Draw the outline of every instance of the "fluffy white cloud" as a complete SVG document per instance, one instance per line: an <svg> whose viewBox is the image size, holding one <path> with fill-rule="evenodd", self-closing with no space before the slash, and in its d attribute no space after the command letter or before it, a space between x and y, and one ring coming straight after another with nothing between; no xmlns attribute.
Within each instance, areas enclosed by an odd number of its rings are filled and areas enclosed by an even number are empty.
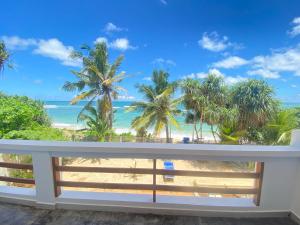
<svg viewBox="0 0 300 225"><path fill-rule="evenodd" d="M152 64L161 65L165 65L176 66L176 64L173 60L169 59L159 58L157 58L153 60L152 63Z"/></svg>
<svg viewBox="0 0 300 225"><path fill-rule="evenodd" d="M279 76L278 72L271 71L266 69L259 69L255 70L251 70L246 73L249 75L256 75L261 76L265 78L274 79L280 78L280 74Z"/></svg>
<svg viewBox="0 0 300 225"><path fill-rule="evenodd" d="M109 47L123 51L130 49L135 49L136 47L130 45L130 43L128 39L126 38L119 38L113 41L114 42L109 43Z"/></svg>
<svg viewBox="0 0 300 225"><path fill-rule="evenodd" d="M9 50L23 50L31 46L37 45L37 40L31 38L27 39L21 38L17 36L2 36L1 38L4 42L6 46Z"/></svg>
<svg viewBox="0 0 300 225"><path fill-rule="evenodd" d="M199 79L203 79L207 77L209 74L213 74L219 77L221 77L223 78L225 83L229 85L232 85L237 83L243 81L247 80L247 78L239 76L228 76L224 74L220 71L218 69L212 68L214 69L210 69L207 73L202 72L198 73L194 73L187 75L182 78L186 79L184 78L190 78L194 79L195 78Z"/></svg>
<svg viewBox="0 0 300 225"><path fill-rule="evenodd" d="M74 49L72 46L65 46L62 42L55 38L51 39L45 40L40 40L37 47L33 52L36 54L55 59L61 61L62 65L73 66L80 66L81 64L80 60L72 59L70 56Z"/></svg>
<svg viewBox="0 0 300 225"><path fill-rule="evenodd" d="M102 43L102 42L106 43L107 47L109 48L116 49L121 51L125 51L131 49L136 49L137 47L131 45L128 39L126 38L120 38L113 40L115 41L109 42L109 40L105 37L99 37L93 42L96 43Z"/></svg>
<svg viewBox="0 0 300 225"><path fill-rule="evenodd" d="M294 37L300 34L300 17L296 17L292 22L293 24L293 28L289 31L287 32L293 37Z"/></svg>
<svg viewBox="0 0 300 225"><path fill-rule="evenodd" d="M229 42L228 37L226 36L220 37L218 33L217 32L205 33L207 32L203 33L202 37L198 42L198 43L201 47L210 51L216 52L220 52L225 50L230 47L232 47L238 49L242 47L240 44Z"/></svg>
<svg viewBox="0 0 300 225"><path fill-rule="evenodd" d="M93 42L96 43L102 43L102 42L107 44L108 46L108 39L105 37L99 37Z"/></svg>
<svg viewBox="0 0 300 225"><path fill-rule="evenodd" d="M104 30L105 33L110 34L114 32L126 31L127 29L128 28L123 28L119 27L116 25L110 22L108 22L105 26L103 30Z"/></svg>
<svg viewBox="0 0 300 225"><path fill-rule="evenodd" d="M230 69L239 67L245 65L249 63L248 61L240 57L236 56L232 56L220 61L213 64L214 67L221 68Z"/></svg>
<svg viewBox="0 0 300 225"><path fill-rule="evenodd" d="M288 48L275 51L274 51L269 55L261 56L257 56L252 59L252 67L255 72L258 75L260 75L267 78L279 78L281 72L287 72L292 73L297 76L300 76L300 44L293 48ZM253 75L255 73L250 71L249 75Z"/></svg>

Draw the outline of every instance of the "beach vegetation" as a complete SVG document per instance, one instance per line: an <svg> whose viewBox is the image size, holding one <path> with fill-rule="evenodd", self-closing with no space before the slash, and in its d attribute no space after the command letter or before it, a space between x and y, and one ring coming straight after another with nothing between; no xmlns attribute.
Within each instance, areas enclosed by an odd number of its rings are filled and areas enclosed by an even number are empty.
<svg viewBox="0 0 300 225"><path fill-rule="evenodd" d="M138 111L142 113L138 116L132 121L132 127L136 130L153 128L153 136L159 136L164 129L167 142L171 142L170 129L170 124L178 128L179 124L176 118L182 111L178 107L182 101L182 98L174 98L174 93L177 87L178 86L176 82L169 82L169 74L162 70L154 70L152 76L152 84L150 85L140 84L142 85L137 85L138 90L143 96L145 100L133 102L128 111Z"/></svg>
<svg viewBox="0 0 300 225"><path fill-rule="evenodd" d="M79 71L71 71L77 79L73 82L67 81L62 88L67 91L76 91L79 93L71 100L71 104L75 104L82 100L88 100L88 102L78 115L78 119L85 110L89 110L93 102L101 99L102 119L105 120L109 128L112 129L113 125L113 116L114 112L112 102L113 100L117 99L120 91L126 91L119 84L125 77L125 71L119 71L124 57L123 55L118 56L112 64L109 63L109 57L106 42L99 43L96 43L94 48L84 45L82 48L83 51L77 51L72 54L72 58L82 61L82 69Z"/></svg>
<svg viewBox="0 0 300 225"><path fill-rule="evenodd" d="M0 41L0 74L4 69L5 65L6 65L10 68L14 67L13 66L10 61L10 54L7 49L5 43L2 41Z"/></svg>

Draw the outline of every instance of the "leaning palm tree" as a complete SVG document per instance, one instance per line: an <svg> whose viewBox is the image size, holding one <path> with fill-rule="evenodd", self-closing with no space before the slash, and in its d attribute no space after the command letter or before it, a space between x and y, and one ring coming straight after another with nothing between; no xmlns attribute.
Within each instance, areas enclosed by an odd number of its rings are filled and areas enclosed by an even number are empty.
<svg viewBox="0 0 300 225"><path fill-rule="evenodd" d="M274 97L274 93L273 88L268 85L265 81L257 80L250 80L238 83L234 88L232 94L232 99L233 103L237 106L239 113L238 119L239 129L242 130L246 130L250 128L259 128L263 126L275 115L277 110L278 104Z"/></svg>
<svg viewBox="0 0 300 225"><path fill-rule="evenodd" d="M168 75L165 71L159 70L161 71L154 71L152 77L153 85L138 85L139 92L143 94L146 101L134 102L128 110L129 111L140 111L141 115L135 118L132 122L132 127L137 130L142 128L146 129L152 127L154 128L154 135L158 137L164 128L165 130L167 143L171 142L170 131L170 124L176 127L180 127L175 117L180 113L178 106L182 100L181 98L176 99L172 98L176 88L176 84L168 82Z"/></svg>
<svg viewBox="0 0 300 225"><path fill-rule="evenodd" d="M9 62L10 55L6 48L5 44L3 43L5 42L0 41L0 74L4 69L5 64L9 65L8 66L8 67L12 67L12 66Z"/></svg>
<svg viewBox="0 0 300 225"><path fill-rule="evenodd" d="M102 109L103 113L103 118L107 120L110 128L112 128L113 120L113 108L112 103L113 99L117 99L120 91L124 91L124 89L117 85L126 77L124 72L117 73L123 60L123 55L121 55L111 64L109 64L107 47L105 43L101 42L96 44L94 49L87 46L83 46L82 49L87 51L86 55L82 52L74 52L72 55L73 58L82 60L83 68L79 71L71 71L76 77L78 81L72 82L66 82L62 88L67 91L72 91L76 90L80 93L71 100L71 104L75 104L82 100L89 100L79 115L88 107L92 104L93 100L102 99L101 104Z"/></svg>

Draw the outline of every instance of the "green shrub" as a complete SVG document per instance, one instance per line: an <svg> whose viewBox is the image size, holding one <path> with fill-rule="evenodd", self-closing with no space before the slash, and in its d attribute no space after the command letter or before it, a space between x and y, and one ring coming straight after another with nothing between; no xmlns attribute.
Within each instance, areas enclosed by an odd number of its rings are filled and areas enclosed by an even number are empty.
<svg viewBox="0 0 300 225"><path fill-rule="evenodd" d="M29 130L14 130L9 132L2 137L5 139L11 139L30 140L50 140L63 141L68 139L66 138L61 130L49 127L36 127L36 128Z"/></svg>
<svg viewBox="0 0 300 225"><path fill-rule="evenodd" d="M48 116L43 107L43 102L33 100L27 97L19 96L9 96L1 94L0 97L0 137L1 137L11 131L16 130L16 131L23 130L27 130L33 128L37 126L50 126L50 120Z"/></svg>

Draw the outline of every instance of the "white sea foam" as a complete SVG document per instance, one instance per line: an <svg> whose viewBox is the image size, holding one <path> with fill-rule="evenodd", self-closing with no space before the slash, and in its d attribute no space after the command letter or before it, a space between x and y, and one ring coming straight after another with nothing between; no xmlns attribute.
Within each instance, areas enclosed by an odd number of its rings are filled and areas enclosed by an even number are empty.
<svg viewBox="0 0 300 225"><path fill-rule="evenodd" d="M122 107L120 107L114 106L113 109L118 109Z"/></svg>
<svg viewBox="0 0 300 225"><path fill-rule="evenodd" d="M130 106L129 105L125 105L124 108L129 108Z"/></svg>
<svg viewBox="0 0 300 225"><path fill-rule="evenodd" d="M56 105L44 105L44 108L47 109L51 109L58 108L58 106Z"/></svg>

